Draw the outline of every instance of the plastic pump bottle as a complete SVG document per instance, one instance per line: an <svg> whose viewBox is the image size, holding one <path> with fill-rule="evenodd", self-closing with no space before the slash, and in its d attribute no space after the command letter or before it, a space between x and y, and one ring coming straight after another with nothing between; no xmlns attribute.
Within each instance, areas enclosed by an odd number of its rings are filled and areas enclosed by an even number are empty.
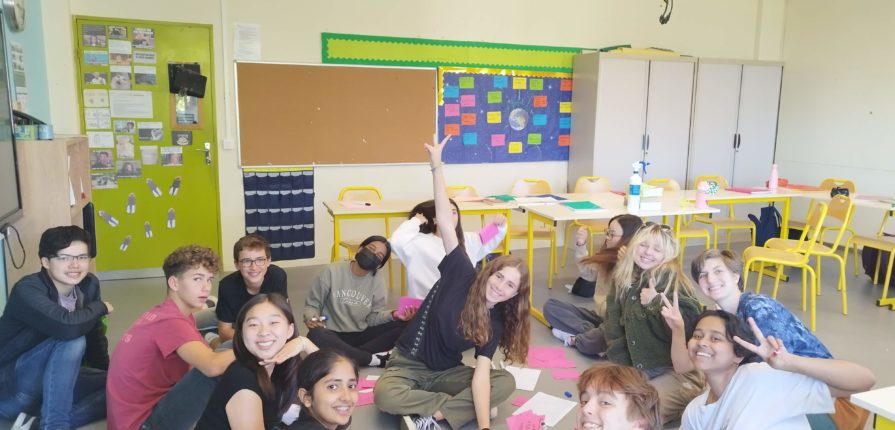
<svg viewBox="0 0 895 430"><path fill-rule="evenodd" d="M632 164L633 172L629 180L629 188L627 198L627 211L630 213L637 213L639 209L641 194L642 179L639 173L641 165L638 161Z"/></svg>
<svg viewBox="0 0 895 430"><path fill-rule="evenodd" d="M772 191L777 191L778 187L779 180L778 173L778 168L777 164L772 164L772 167L768 183L768 188Z"/></svg>

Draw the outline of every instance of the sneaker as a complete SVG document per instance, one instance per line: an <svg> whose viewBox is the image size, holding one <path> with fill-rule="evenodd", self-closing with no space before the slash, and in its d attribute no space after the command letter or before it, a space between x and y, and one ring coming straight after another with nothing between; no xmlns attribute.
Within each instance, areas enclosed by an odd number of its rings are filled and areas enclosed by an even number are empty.
<svg viewBox="0 0 895 430"><path fill-rule="evenodd" d="M552 331L553 336L562 341L565 346L570 346L574 344L574 335L560 330L555 327Z"/></svg>
<svg viewBox="0 0 895 430"><path fill-rule="evenodd" d="M378 354L373 354L379 359L379 363L375 366L381 368L385 368L389 359L390 359L390 352L385 352Z"/></svg>
<svg viewBox="0 0 895 430"><path fill-rule="evenodd" d="M17 417L10 430L31 430L32 426L37 427L36 416L31 416L23 412L17 416Z"/></svg>
<svg viewBox="0 0 895 430"><path fill-rule="evenodd" d="M401 425L402 423L401 430L440 430L441 428L435 419L431 416L406 415L402 417Z"/></svg>
<svg viewBox="0 0 895 430"><path fill-rule="evenodd" d="M282 423L286 424L288 426L295 422L299 416L301 411L301 406L298 404L292 404L283 415L281 419Z"/></svg>
<svg viewBox="0 0 895 430"><path fill-rule="evenodd" d="M498 408L495 406L490 409L490 411L489 415L491 419L495 419L497 417L498 413Z"/></svg>

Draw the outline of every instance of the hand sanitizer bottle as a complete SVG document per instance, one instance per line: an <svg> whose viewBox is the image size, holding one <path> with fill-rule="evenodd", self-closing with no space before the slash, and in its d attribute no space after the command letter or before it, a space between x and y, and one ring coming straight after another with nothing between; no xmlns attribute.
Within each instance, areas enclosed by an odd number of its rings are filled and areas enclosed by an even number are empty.
<svg viewBox="0 0 895 430"><path fill-rule="evenodd" d="M638 161L632 164L633 172L629 180L629 188L627 196L627 211L630 213L637 213L639 209L641 194L642 179L639 173L641 164Z"/></svg>
<svg viewBox="0 0 895 430"><path fill-rule="evenodd" d="M768 185L768 188L772 191L777 191L778 187L779 180L778 175L778 168L777 164L772 164Z"/></svg>

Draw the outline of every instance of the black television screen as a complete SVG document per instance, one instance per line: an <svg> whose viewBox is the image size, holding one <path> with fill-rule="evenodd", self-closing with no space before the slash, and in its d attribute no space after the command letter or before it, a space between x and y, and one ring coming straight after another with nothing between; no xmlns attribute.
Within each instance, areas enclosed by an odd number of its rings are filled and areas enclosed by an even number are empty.
<svg viewBox="0 0 895 430"><path fill-rule="evenodd" d="M18 179L15 151L15 143L12 122L12 111L10 101L10 89L8 79L7 57L5 50L5 35L0 30L0 227L15 220L21 216L22 210Z"/></svg>

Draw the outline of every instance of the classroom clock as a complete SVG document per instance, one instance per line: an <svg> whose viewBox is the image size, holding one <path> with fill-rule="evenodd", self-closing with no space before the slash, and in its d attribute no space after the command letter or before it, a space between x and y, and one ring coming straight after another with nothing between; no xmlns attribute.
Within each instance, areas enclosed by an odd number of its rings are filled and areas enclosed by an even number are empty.
<svg viewBox="0 0 895 430"><path fill-rule="evenodd" d="M25 27L25 0L3 0L3 14L6 15L10 28L15 31L22 31Z"/></svg>

